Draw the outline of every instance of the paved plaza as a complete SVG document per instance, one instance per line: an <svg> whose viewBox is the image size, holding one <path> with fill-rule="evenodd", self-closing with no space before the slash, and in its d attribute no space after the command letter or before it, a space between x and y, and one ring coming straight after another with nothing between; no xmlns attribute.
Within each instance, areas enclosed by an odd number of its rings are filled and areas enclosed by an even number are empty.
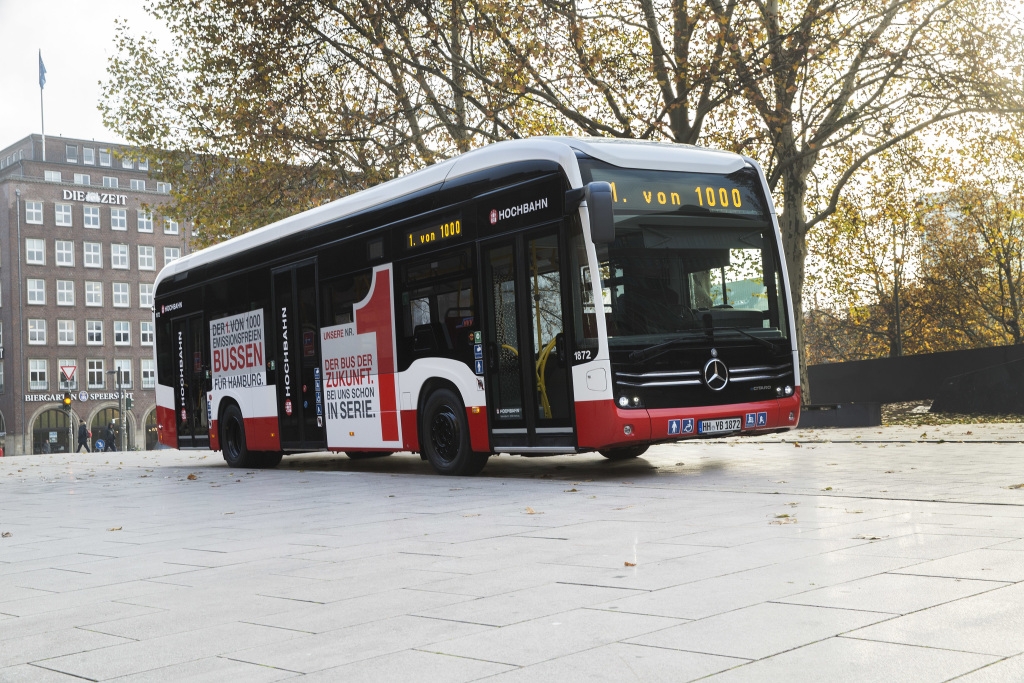
<svg viewBox="0 0 1024 683"><path fill-rule="evenodd" d="M6 457L0 466L0 681L432 681L830 681L1024 681L1024 424L801 431L753 440L728 439L660 446L636 461L612 462L595 455L547 458L495 457L478 478L441 478L414 454L357 462L331 453L286 458L278 471L228 470L218 453L177 451Z"/></svg>

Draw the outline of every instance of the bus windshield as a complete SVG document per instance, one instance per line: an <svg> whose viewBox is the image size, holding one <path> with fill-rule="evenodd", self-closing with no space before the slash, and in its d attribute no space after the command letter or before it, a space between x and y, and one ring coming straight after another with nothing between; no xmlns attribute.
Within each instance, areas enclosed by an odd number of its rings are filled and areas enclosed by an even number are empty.
<svg viewBox="0 0 1024 683"><path fill-rule="evenodd" d="M693 173L622 169L598 162L587 163L590 180L612 182L616 238L611 244L597 244L601 299L611 347L641 347L674 339L751 341L752 337L769 342L787 337L785 297L774 230L756 171L747 168L727 176Z"/></svg>

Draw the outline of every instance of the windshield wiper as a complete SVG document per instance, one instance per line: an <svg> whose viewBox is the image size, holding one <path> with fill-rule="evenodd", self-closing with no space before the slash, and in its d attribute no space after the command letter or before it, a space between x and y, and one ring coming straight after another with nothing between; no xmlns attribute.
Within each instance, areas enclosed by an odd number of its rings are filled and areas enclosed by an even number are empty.
<svg viewBox="0 0 1024 683"><path fill-rule="evenodd" d="M677 338L653 345L646 348L634 351L628 355L628 360L635 362L639 362L660 354L662 352L674 346L691 344L693 340L681 339Z"/></svg>
<svg viewBox="0 0 1024 683"><path fill-rule="evenodd" d="M716 330L721 331L731 331L736 332L769 348L774 352L778 350L775 343L752 334L738 327L715 327L710 314L703 315L703 322L705 327L705 331L709 339L714 343L714 333Z"/></svg>

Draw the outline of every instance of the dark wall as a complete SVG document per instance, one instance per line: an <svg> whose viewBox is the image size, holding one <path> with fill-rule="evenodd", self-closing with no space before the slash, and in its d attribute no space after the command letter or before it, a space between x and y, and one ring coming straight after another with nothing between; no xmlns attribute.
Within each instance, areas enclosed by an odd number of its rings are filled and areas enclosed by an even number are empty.
<svg viewBox="0 0 1024 683"><path fill-rule="evenodd" d="M934 399L933 412L998 413L1024 413L1024 345L1008 346L809 366L808 373L814 404L833 404L855 402L872 402L885 403L926 399Z"/></svg>

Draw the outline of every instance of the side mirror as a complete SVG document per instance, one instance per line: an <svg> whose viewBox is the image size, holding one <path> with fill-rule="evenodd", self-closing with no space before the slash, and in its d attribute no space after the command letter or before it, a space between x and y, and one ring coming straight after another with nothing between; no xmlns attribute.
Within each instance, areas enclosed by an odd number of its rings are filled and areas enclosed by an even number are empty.
<svg viewBox="0 0 1024 683"><path fill-rule="evenodd" d="M574 210L578 207L581 201L586 201L589 213L592 241L597 244L613 242L615 238L615 232L611 186L608 182L591 182L584 187L571 190L566 193L566 212Z"/></svg>

